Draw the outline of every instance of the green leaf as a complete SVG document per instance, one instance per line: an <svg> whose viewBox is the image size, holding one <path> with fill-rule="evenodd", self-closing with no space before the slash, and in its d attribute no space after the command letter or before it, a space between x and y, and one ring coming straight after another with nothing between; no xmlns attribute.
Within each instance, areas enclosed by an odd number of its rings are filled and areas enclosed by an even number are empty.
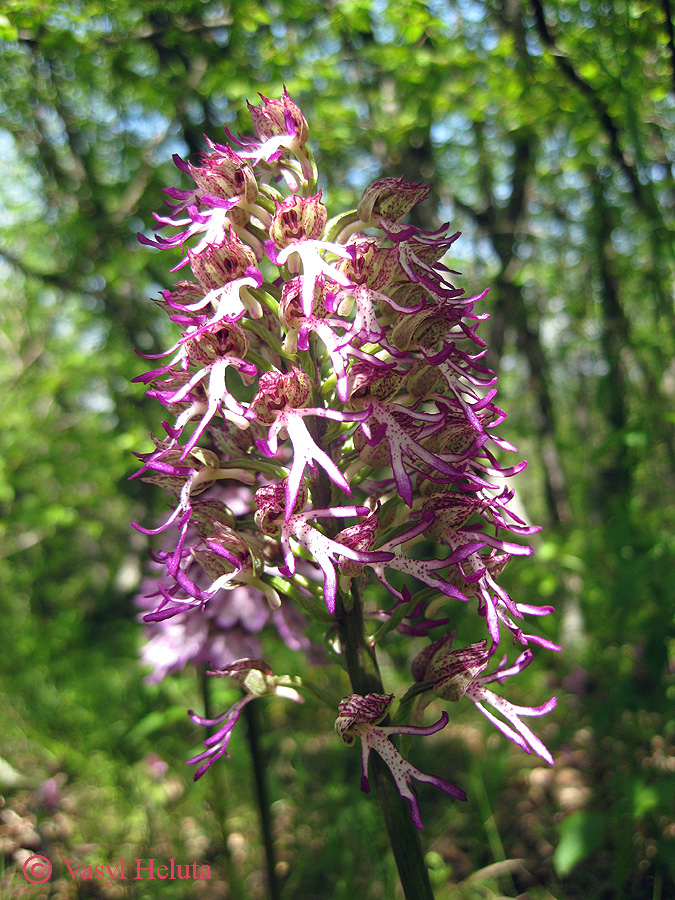
<svg viewBox="0 0 675 900"><path fill-rule="evenodd" d="M660 799L658 790L652 785L646 785L641 779L635 779L632 785L632 794L633 818L638 821L643 818L646 814L657 807Z"/></svg>
<svg viewBox="0 0 675 900"><path fill-rule="evenodd" d="M18 29L10 21L6 15L0 13L0 41L15 41L18 36Z"/></svg>
<svg viewBox="0 0 675 900"><path fill-rule="evenodd" d="M560 825L560 840L553 855L554 867L558 876L564 877L571 873L577 865L603 843L605 826L608 818L606 814L585 810L579 810L573 814Z"/></svg>

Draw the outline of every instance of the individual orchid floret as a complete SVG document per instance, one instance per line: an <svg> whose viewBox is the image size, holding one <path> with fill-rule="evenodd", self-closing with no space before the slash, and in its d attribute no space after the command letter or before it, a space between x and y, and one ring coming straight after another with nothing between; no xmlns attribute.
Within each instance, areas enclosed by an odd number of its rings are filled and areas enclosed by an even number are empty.
<svg viewBox="0 0 675 900"><path fill-rule="evenodd" d="M343 422L363 421L368 415L368 411L352 413L324 408L302 408L310 399L311 383L307 375L294 366L290 373L267 372L260 379L260 389L253 400L251 408L261 423L269 426L267 438L256 440L257 449L265 456L273 457L277 454L279 438L289 437L293 447L293 458L287 484L287 517L291 515L306 467L316 462L324 469L334 483L351 497L351 490L345 476L328 454L317 445L304 422L304 417L313 416Z"/></svg>
<svg viewBox="0 0 675 900"><path fill-rule="evenodd" d="M400 269L399 280L419 284L424 286L431 300L439 304L451 299L459 307L472 308L475 298L465 298L463 290L456 287L446 279L446 274L458 274L439 261L461 235L459 231L448 236L448 223L444 224L434 231L423 231L414 226L389 222L381 220L380 226L385 236L393 242L397 250Z"/></svg>
<svg viewBox="0 0 675 900"><path fill-rule="evenodd" d="M401 796L409 801L412 821L419 830L423 828L418 802L412 784L413 780L429 783L459 800L466 801L466 793L442 778L425 774L402 757L389 738L395 734L418 735L430 735L442 730L448 722L448 715L444 712L437 722L429 726L382 726L378 724L386 717L394 695L370 693L365 695L353 694L340 701L335 727L343 743L351 746L358 737L361 741L362 773L361 788L364 793L369 793L368 766L370 751L375 750L389 768Z"/></svg>
<svg viewBox="0 0 675 900"><path fill-rule="evenodd" d="M335 375L338 398L344 403L348 397L348 368L350 361L369 362L374 357L353 344L355 323L350 323L330 315L324 308L319 312L306 317L298 301L302 290L302 279L296 278L286 284L292 286L291 290L283 292L280 314L290 324L284 349L293 352L309 350L311 335L316 335L324 345ZM320 296L325 293L325 282L323 276L318 277L315 294ZM376 363L383 368L386 364L375 358Z"/></svg>
<svg viewBox="0 0 675 900"><path fill-rule="evenodd" d="M412 309L409 314L398 318L392 327L391 342L402 353L407 353L417 349L435 353L443 341L447 342L468 339L484 349L487 345L476 333L477 326L489 317L488 313L478 314L473 311L474 305L484 297L487 291L469 298L462 298L462 302L458 303L456 298L446 298L436 303L428 303L420 309ZM405 288L417 282L403 281L400 288ZM466 319L473 320L473 325L467 324Z"/></svg>
<svg viewBox="0 0 675 900"><path fill-rule="evenodd" d="M354 316L346 338L343 339L343 344L357 340L378 345L389 353L394 353L388 341L384 322L378 316L378 304L389 306L394 312L405 313L406 309L386 294L374 290L366 285L356 285L337 291L335 304L338 313L343 316L349 316L354 309ZM378 359L371 354L371 359Z"/></svg>
<svg viewBox="0 0 675 900"><path fill-rule="evenodd" d="M315 167L306 147L308 132L307 122L296 104L292 101L285 88L280 100L270 99L260 95L263 102L259 107L248 104L258 142L240 136L236 138L225 128L227 136L241 148L237 153L242 157L251 159L253 167L263 161L271 167L280 170L285 177L290 190L297 191L300 187L299 180L293 166L288 159L288 152L292 153L300 165L300 177L308 182L316 179Z"/></svg>
<svg viewBox="0 0 675 900"><path fill-rule="evenodd" d="M434 694L425 695L423 702L418 701L417 709L418 713L429 703L435 694L449 700L458 701L463 697L472 681L489 665L490 654L487 650L487 639L459 650L452 650L457 630L453 629L446 635L428 644L414 659L411 666L412 675L416 682L428 683Z"/></svg>
<svg viewBox="0 0 675 900"><path fill-rule="evenodd" d="M406 600L405 588L400 590L396 588L386 576L385 569L393 569L402 574L410 576L450 598L466 602L469 598L446 577L440 574L445 569L454 565L466 554L481 547L481 543L474 543L467 547L463 547L443 558L414 559L399 551L401 546L416 539L426 531L430 518L429 514L425 513L420 520L410 528L380 546L378 550L389 554L387 558L369 563L377 578L398 602Z"/></svg>
<svg viewBox="0 0 675 900"><path fill-rule="evenodd" d="M176 246L182 247L195 236L202 236L197 244L197 250L203 249L212 243L217 243L230 227L253 245L258 259L262 256L262 246L249 226L252 218L264 226L268 225L271 218L270 213L257 202L258 186L252 169L229 148L207 141L213 152L202 156L203 166L194 166L174 154L173 160L177 167L191 175L197 186L196 190L183 191L169 188L164 191L179 203L170 205L172 212L169 216L154 215L158 229L173 227L185 229L171 237L158 237L156 241L141 237L142 242L164 248ZM184 265L189 260L186 255L176 268ZM186 217L177 218L183 211L187 213Z"/></svg>
<svg viewBox="0 0 675 900"><path fill-rule="evenodd" d="M212 527L207 537L189 546L187 540L188 528L183 524L175 551L162 551L152 556L156 561L164 564L171 583L160 582L155 592L145 596L161 598L155 609L145 615L144 620L150 622L161 621L200 606L203 611L207 603L220 592L245 587L253 593L261 592L272 609L278 609L282 601L273 586L262 580L264 547L259 535L251 532L239 531L214 519L213 509L206 509L204 504L199 504L198 516L203 520L210 519ZM187 524L201 531L195 523L197 516L193 516Z"/></svg>
<svg viewBox="0 0 675 900"><path fill-rule="evenodd" d="M177 418L174 427L175 433L180 434L187 422L198 416L202 416L192 436L185 446L183 452L184 457L195 447L207 426L218 412L226 419L233 420L242 430L248 427L251 416L246 408L228 391L226 376L228 368L232 367L238 371L244 383L250 383L257 372L256 366L244 359L248 349L248 340L244 331L237 324L225 322L211 328L210 332L200 335L199 340L192 338L185 348L191 362L204 365L200 369L181 384L175 392L163 395L162 400L168 406L188 400L189 404ZM208 376L208 389L202 394L193 392Z"/></svg>
<svg viewBox="0 0 675 900"><path fill-rule="evenodd" d="M523 620L525 615L545 616L554 611L552 606L539 607L515 602L504 588L498 584L497 579L512 555L529 555L532 551L531 546L516 544L488 534L481 529L463 525L455 529L443 524L443 510L433 511L424 504L425 515L432 515L427 536L441 540L452 549L451 557L455 562L455 568L448 573L447 580L461 590L466 598L478 598L478 613L486 619L488 633L496 645L500 639L500 622L504 624L518 642L525 646L532 642L554 651L560 651L560 647L549 639L536 635L524 633L515 620ZM432 617L444 600L440 598L428 604L427 614ZM496 548L485 554L478 552L487 545ZM437 513L440 519L439 530L435 530ZM448 509L448 517L452 518L453 512Z"/></svg>
<svg viewBox="0 0 675 900"><path fill-rule="evenodd" d="M190 337L195 338L215 325L223 321L235 322L247 314L254 319L263 317L263 308L259 300L255 297L253 290L262 288L263 282L262 275L257 268L251 266L246 269L243 275L209 291L201 300L184 309L185 314L191 315L205 308L204 322L190 332ZM213 315L208 317L208 306ZM172 318L180 324L177 318Z"/></svg>
<svg viewBox="0 0 675 900"><path fill-rule="evenodd" d="M219 726L217 731L203 742L208 750L188 760L188 765L202 763L192 778L196 781L209 769L212 764L224 754L230 758L227 750L233 729L246 705L259 697L270 696L284 697L300 703L304 703L304 698L293 688L281 682L289 680L274 675L273 670L261 659L240 659L221 670L208 672L212 675L231 678L241 686L245 693L231 708L221 715L213 719L203 717L190 710L189 715L194 723L206 727L214 727Z"/></svg>
<svg viewBox="0 0 675 900"><path fill-rule="evenodd" d="M178 367L180 371L185 371L192 365L205 365L204 375L222 357L232 357L246 383L251 383L251 379L257 372L255 365L244 360L248 347L248 339L244 331L235 321L246 307L240 295L240 288L245 284L258 284L258 279L253 277L239 280L226 287L235 286L236 290L231 294L225 289L221 292L216 292L226 307L224 313L219 301L215 316L207 321L205 316L201 321L190 322L181 339L164 353L145 356L151 359L176 353L172 359L165 365L134 378L133 381L147 384ZM179 307L180 312L192 316L209 301L209 297L190 307ZM263 313L256 300L256 310L249 313L256 319ZM235 401L236 408L243 410L241 404ZM233 307L230 300L238 305ZM214 293L213 300L217 299Z"/></svg>
<svg viewBox="0 0 675 900"><path fill-rule="evenodd" d="M538 737L520 720L520 716L540 716L550 712L556 705L558 698L554 697L539 707L527 707L514 705L485 687L489 683L502 680L524 670L530 663L533 657L531 651L525 650L511 667L506 668L506 656L491 674L481 674L487 668L495 645L490 648L486 639L457 650L452 650L455 634L451 633L427 646L412 663L413 676L417 682L428 683L430 693L419 697L417 713L435 696L446 700L459 701L465 696L469 697L485 717L490 721L507 737L528 753L533 751L552 766L553 760L551 754ZM507 722L503 721L484 707L485 703L495 708Z"/></svg>
<svg viewBox="0 0 675 900"><path fill-rule="evenodd" d="M333 507L329 509L314 509L289 515L286 506L286 520L281 527L280 542L285 561L284 574L291 575L295 574L296 564L291 539L308 551L324 572L324 598L328 611L333 615L336 605L337 577L335 565L346 566L348 560L373 566L389 561L393 558L393 554L387 550L369 551L357 550L345 543L341 543L328 537L311 524L309 520L319 518L337 518L368 515L369 511L366 507Z"/></svg>
<svg viewBox="0 0 675 900"><path fill-rule="evenodd" d="M280 99L269 99L260 94L262 102L261 106L248 105L256 135L262 141L266 141L276 136L292 136L295 142L294 148L304 147L310 134L306 120L298 106L293 102L285 87Z"/></svg>
<svg viewBox="0 0 675 900"><path fill-rule="evenodd" d="M277 247L281 249L301 240L319 240L323 234L327 219L327 213L325 205L321 201L321 191L316 196L307 198L292 195L277 203L275 212L269 230L270 236Z"/></svg>
<svg viewBox="0 0 675 900"><path fill-rule="evenodd" d="M183 228L180 232L172 236L163 236L159 235L154 239L148 237L139 232L137 236L140 243L159 249L171 249L177 247L182 248L185 243L194 237L202 234L201 243L205 247L209 241L221 239L228 222L226 210L219 208L212 210L210 214L198 213L195 204L198 191L180 191L169 189L173 197L183 199L183 203L174 209L174 215L187 206L188 216L180 219L155 215L157 230L168 226ZM174 268L178 269L188 263L188 259L186 254Z"/></svg>
<svg viewBox="0 0 675 900"><path fill-rule="evenodd" d="M443 454L447 459L443 458L427 449L422 443L423 438L433 433L434 429L443 427L446 411L427 412L410 409L397 403L369 400L371 416L362 424L355 440L355 446L360 450L366 443L371 447L381 446L388 456L400 496L408 507L413 507L413 487L410 474L405 464L405 459L426 464L436 471L450 478L461 478L463 474L454 463L460 463L470 455L470 449L460 454ZM362 401L358 403L353 400L354 405L361 405Z"/></svg>
<svg viewBox="0 0 675 900"><path fill-rule="evenodd" d="M463 492L452 490L433 492L424 502L422 509L433 514L432 523L427 531L428 537L441 541L447 535L461 528L464 535L480 539L494 548L516 555L529 555L533 551L531 547L504 541L485 534L482 526L470 527L466 525L474 514L480 516L497 529L509 531L515 534L529 536L541 530L538 526L528 526L514 513L507 509L507 504L514 498L514 492L505 488L498 496L490 496L486 491L470 492Z"/></svg>
<svg viewBox="0 0 675 900"><path fill-rule="evenodd" d="M211 152L201 154L201 165L197 166L183 160L176 154L173 158L175 165L192 177L201 193L200 199L212 197L221 200L228 200L237 196L245 204L254 204L258 196L258 187L255 175L251 167L228 146L216 144L207 138L207 143Z"/></svg>
<svg viewBox="0 0 675 900"><path fill-rule="evenodd" d="M216 524L214 535L206 541L206 549L198 547L192 549L192 556L199 564L211 581L206 591L213 594L220 590L229 590L236 586L246 585L263 593L272 608L279 608L281 601L277 592L259 578L263 571L263 546L259 536Z"/></svg>

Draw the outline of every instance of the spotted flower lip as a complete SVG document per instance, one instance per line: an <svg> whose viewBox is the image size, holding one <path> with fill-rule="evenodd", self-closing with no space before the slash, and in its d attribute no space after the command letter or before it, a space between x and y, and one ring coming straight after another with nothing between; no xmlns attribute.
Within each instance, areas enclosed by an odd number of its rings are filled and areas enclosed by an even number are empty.
<svg viewBox="0 0 675 900"><path fill-rule="evenodd" d="M304 422L304 417L313 416L341 421L357 421L363 417L356 413L345 413L319 408L287 409L279 412L274 422L270 427L266 439L258 439L256 446L264 456L275 457L278 447L279 432L284 429L292 443L294 452L293 461L287 482L287 517L295 504L295 500L306 467L314 462L319 463L332 481L351 497L351 489L343 473L326 452L317 445Z"/></svg>
<svg viewBox="0 0 675 900"><path fill-rule="evenodd" d="M363 695L354 694L344 698L339 705L335 728L343 743L351 745L358 737L361 741L362 767L361 790L369 794L368 763L371 750L375 750L388 767L401 796L409 801L411 819L418 829L423 828L418 802L412 787L413 780L431 784L458 800L467 801L466 793L440 777L426 774L404 759L388 738L396 734L428 736L442 730L450 719L445 711L437 722L429 726L382 726L378 724L386 716L394 695L372 694Z"/></svg>
<svg viewBox="0 0 675 900"><path fill-rule="evenodd" d="M347 276L341 272L322 255L322 251L331 253L337 257L348 258L349 254L346 249L334 243L318 240L307 239L287 244L281 251L277 252L273 240L266 242L266 251L270 261L279 266L289 263L290 268L292 255L296 255L302 267L303 279L302 302L304 316L310 316L313 309L316 285L321 276L329 281L345 287L351 284Z"/></svg>
<svg viewBox="0 0 675 900"><path fill-rule="evenodd" d="M530 650L523 651L512 666L507 666L505 656L495 670L488 674L483 674L496 648L485 639L457 650L451 650L455 635L451 633L427 646L413 662L412 671L416 681L428 683L433 694L446 700L457 701L465 696L472 700L481 713L507 737L528 753L535 752L549 764L553 765L553 757L539 738L521 721L521 717L536 717L544 715L554 709L557 703L555 695L539 707L516 706L488 689L486 685L522 672L532 661L533 655ZM484 704L492 706L504 718L499 718L487 709Z"/></svg>
<svg viewBox="0 0 675 900"><path fill-rule="evenodd" d="M307 550L321 567L324 575L324 600L330 613L335 611L337 588L337 579L336 564L344 565L345 559L375 567L391 561L395 555L385 550L371 551L357 550L344 543L331 539L310 524L310 518L340 518L354 516L367 516L369 509L361 507L346 506L327 509L315 509L302 513L290 515L282 528L280 540L285 559L285 574L293 575L296 568L295 556L292 549L291 538Z"/></svg>

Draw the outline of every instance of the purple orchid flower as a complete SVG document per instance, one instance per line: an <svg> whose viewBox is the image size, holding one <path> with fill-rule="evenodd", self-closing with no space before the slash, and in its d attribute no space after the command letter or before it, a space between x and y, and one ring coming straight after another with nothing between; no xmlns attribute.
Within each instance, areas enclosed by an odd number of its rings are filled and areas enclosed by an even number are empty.
<svg viewBox="0 0 675 900"><path fill-rule="evenodd" d="M243 710L247 704L260 697L267 696L284 697L303 704L304 699L295 689L282 683L282 679L275 677L271 668L261 659L245 659L236 661L220 670L208 673L222 677L229 677L236 681L247 693L224 713L212 719L203 717L190 710L189 715L193 722L201 726L210 727L219 726L217 731L203 742L208 749L188 760L187 765L202 763L193 776L195 782L204 774L217 759L226 754L233 730Z"/></svg>
<svg viewBox="0 0 675 900"><path fill-rule="evenodd" d="M361 740L362 766L361 790L369 794L368 763L371 750L375 750L389 768L400 794L410 803L411 818L418 830L423 828L418 802L412 787L413 780L432 784L458 800L466 801L467 797L463 791L440 777L426 774L404 759L389 739L390 735L399 734L427 736L442 730L450 719L445 711L437 722L429 726L382 726L377 724L385 717L393 699L393 695L371 694L363 696L354 694L340 701L335 727L343 743L351 746L357 737Z"/></svg>
<svg viewBox="0 0 675 900"><path fill-rule="evenodd" d="M524 651L512 666L507 667L506 656L491 674L481 674L488 665L495 648L494 644L490 649L486 639L457 650L452 650L455 634L451 633L427 646L413 662L412 671L416 681L428 683L430 692L418 698L417 713L421 711L434 696L449 700L457 701L466 696L472 700L483 715L507 737L528 753L533 751L552 766L553 760L551 754L538 737L522 722L520 717L536 717L547 714L556 706L557 698L553 697L539 707L527 707L514 705L484 686L495 681L501 681L524 670L532 662L533 654L528 650ZM506 721L498 718L483 705L488 704L497 710Z"/></svg>
<svg viewBox="0 0 675 900"><path fill-rule="evenodd" d="M526 540L539 531L513 510L515 495L508 481L525 468L525 460L504 466L500 455L517 449L497 432L506 416L497 403L497 374L484 364L488 348L478 329L489 316L480 310L486 291L469 295L453 284L456 274L443 260L460 235L445 225L429 232L402 221L430 188L387 176L368 185L356 209L331 218L322 198L303 114L284 88L282 96L250 107L254 137L226 135L230 144L209 143L197 162L174 157L175 166L194 184L186 190L167 188L169 213L155 216L155 236L140 241L180 257L172 271L188 266L192 273L155 301L181 333L154 369L135 378L169 411L170 422L135 476L168 489L175 502L165 522L153 528L134 526L147 535L171 534L175 542L153 554L164 573L142 602L151 639L146 653L158 672L174 671L189 660L211 662L246 691L230 710L211 720L192 713L193 722L217 729L194 759L198 778L227 750L233 728L246 705L258 696L291 696L300 680L277 678L257 654L259 622L275 622L280 635L307 654L312 643L291 624L297 609L349 642L345 619L361 603L361 620L378 630L361 636L374 651L380 640L421 638L461 616L480 616L486 639L454 652L450 638L432 641L413 664L417 714L433 695L454 700L466 695L511 741L551 762L550 753L521 719L551 711L555 698L540 706L514 706L487 686L521 672L533 659L531 650L485 674L504 632L518 644L560 650L553 640L524 632L525 616L546 616L553 608L518 602L499 582L507 561L533 552ZM364 791L371 749L386 761L419 829L422 823L412 781L427 781L460 800L465 794L445 780L426 775L402 758L389 739L392 734L434 734L446 725L447 713L435 725L381 725L393 697L376 693L343 699L336 727L346 744L361 739ZM348 670L355 656L331 640ZM241 646L238 662L227 656Z"/></svg>

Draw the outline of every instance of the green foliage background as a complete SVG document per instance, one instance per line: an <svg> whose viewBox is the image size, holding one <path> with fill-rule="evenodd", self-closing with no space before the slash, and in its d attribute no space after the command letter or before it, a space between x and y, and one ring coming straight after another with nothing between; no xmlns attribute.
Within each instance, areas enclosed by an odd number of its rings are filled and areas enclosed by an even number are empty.
<svg viewBox="0 0 675 900"><path fill-rule="evenodd" d="M0 12L0 146L4 165L0 203L0 609L4 637L0 663L0 894L14 899L46 896L20 876L26 852L45 852L56 864L51 897L182 897L184 888L168 882L82 886L63 876L65 856L111 861L123 856L210 860L215 878L192 888L195 897L263 897L257 822L243 737L214 778L192 786L183 761L201 739L184 713L200 699L196 673L148 686L136 659L140 635L132 602L147 549L128 521L148 521L163 508L163 497L127 477L161 415L128 380L145 369L133 349L158 353L170 339L149 298L172 283L165 258L139 247L135 237L161 205L161 187L178 182L170 154L193 155L203 148L203 133L222 140L222 125L247 132L246 100L288 89L307 117L330 211L352 206L372 178L396 173L434 186L415 223L431 228L449 219L464 233L450 262L469 293L490 285L484 334L500 376L500 403L510 415L501 430L530 462L518 485L528 518L545 526L533 560L513 564L508 588L525 602L554 602L556 619L541 626L566 647L562 656L540 653L522 695L539 703L555 690L560 705L542 729L558 763L552 772L508 746L464 708L419 763L467 788L471 801L461 809L423 789L424 842L438 897L666 898L675 894L674 552L675 368L673 349L675 51L670 0L373 0L258 2L251 0L7 1ZM287 898L394 897L397 883L374 801L358 792L358 760L333 738L331 717L316 709L269 709L263 724L280 873ZM61 793L54 804L46 792L45 779ZM161 777L153 753L169 764Z"/></svg>

